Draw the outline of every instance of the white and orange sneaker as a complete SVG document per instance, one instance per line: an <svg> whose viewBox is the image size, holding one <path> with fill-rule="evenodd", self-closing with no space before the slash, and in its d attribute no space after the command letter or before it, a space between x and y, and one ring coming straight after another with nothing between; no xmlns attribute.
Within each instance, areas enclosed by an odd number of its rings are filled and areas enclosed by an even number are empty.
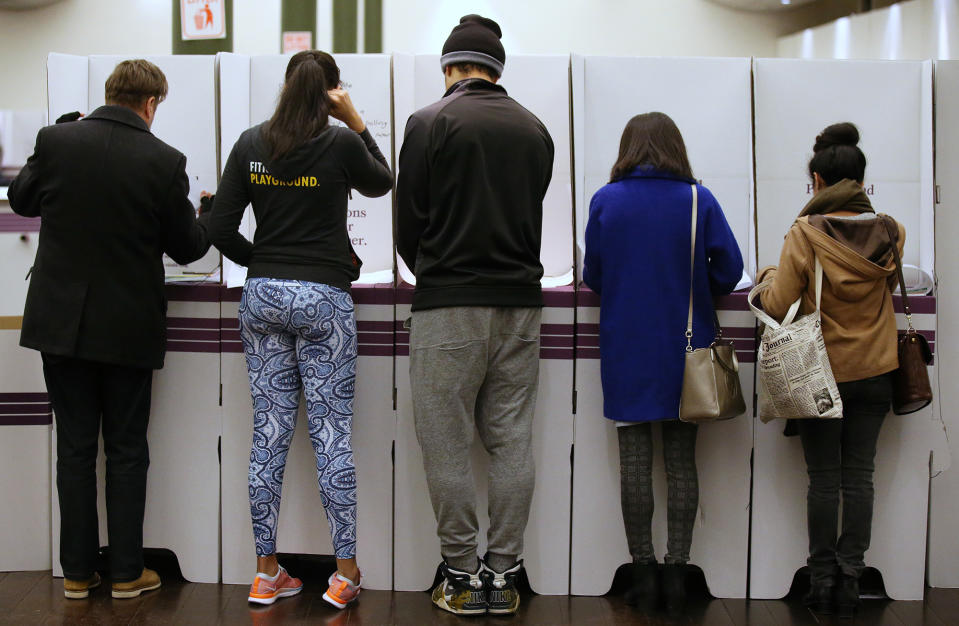
<svg viewBox="0 0 959 626"><path fill-rule="evenodd" d="M279 598L297 595L302 589L302 581L289 575L281 565L277 574L273 577L258 572L251 586L248 598L248 602L268 605L273 603Z"/></svg>
<svg viewBox="0 0 959 626"><path fill-rule="evenodd" d="M350 603L356 600L361 590L362 577L358 575L358 582L355 583L338 572L334 572L329 579L329 588L323 595L323 599L339 609L343 609Z"/></svg>

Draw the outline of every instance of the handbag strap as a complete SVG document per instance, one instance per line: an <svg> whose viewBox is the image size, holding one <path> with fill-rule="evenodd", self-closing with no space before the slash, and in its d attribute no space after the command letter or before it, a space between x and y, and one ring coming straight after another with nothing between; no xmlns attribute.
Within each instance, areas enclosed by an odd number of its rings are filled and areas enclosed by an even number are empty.
<svg viewBox="0 0 959 626"><path fill-rule="evenodd" d="M687 324L685 335L687 342L686 352L692 352L691 341L693 334L692 330L693 318L693 283L695 260L695 248L698 207L698 194L696 185L692 183L691 187L692 191L691 232L690 261L690 279L689 302Z"/></svg>
<svg viewBox="0 0 959 626"><path fill-rule="evenodd" d="M687 326L685 334L687 341L686 352L692 352L691 340L693 335L692 327L693 321L693 279L695 263L695 251L696 233L698 210L698 192L695 184L691 184L692 195L690 263L690 287ZM714 337L716 341L722 338L722 331L715 305L713 307Z"/></svg>
<svg viewBox="0 0 959 626"><path fill-rule="evenodd" d="M897 236L894 237L890 222L891 218L883 214L879 216L884 225L891 244L897 272L903 306L908 325L907 332L916 332L913 326L911 311L908 302L907 292L903 273L901 260L898 249Z"/></svg>

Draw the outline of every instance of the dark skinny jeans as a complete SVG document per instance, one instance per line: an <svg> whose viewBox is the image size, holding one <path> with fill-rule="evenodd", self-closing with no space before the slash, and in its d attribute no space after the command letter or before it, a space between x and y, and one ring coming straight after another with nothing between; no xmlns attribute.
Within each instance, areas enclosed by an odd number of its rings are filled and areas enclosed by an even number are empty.
<svg viewBox="0 0 959 626"><path fill-rule="evenodd" d="M808 562L811 585L829 587L835 585L837 572L858 579L864 568L864 553L870 545L874 498L873 475L877 442L883 421L889 410L892 392L890 374L837 384L843 404L843 419L813 419L797 420L809 478L807 501L807 517L809 541ZM840 493L842 497L842 514L841 533L837 539Z"/></svg>

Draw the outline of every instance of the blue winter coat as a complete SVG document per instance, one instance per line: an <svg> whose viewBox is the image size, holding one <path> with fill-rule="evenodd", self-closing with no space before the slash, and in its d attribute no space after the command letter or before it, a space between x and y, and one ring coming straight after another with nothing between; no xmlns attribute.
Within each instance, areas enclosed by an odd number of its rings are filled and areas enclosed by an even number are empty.
<svg viewBox="0 0 959 626"><path fill-rule="evenodd" d="M616 421L639 422L677 419L683 378L689 294L692 180L641 166L623 178L598 190L591 200L585 243L584 280L601 297L600 332L601 370L605 417ZM698 185L698 211L694 282L693 348L708 346L714 338L713 297L730 293L742 276L743 262L740 249L717 201L707 188Z"/></svg>

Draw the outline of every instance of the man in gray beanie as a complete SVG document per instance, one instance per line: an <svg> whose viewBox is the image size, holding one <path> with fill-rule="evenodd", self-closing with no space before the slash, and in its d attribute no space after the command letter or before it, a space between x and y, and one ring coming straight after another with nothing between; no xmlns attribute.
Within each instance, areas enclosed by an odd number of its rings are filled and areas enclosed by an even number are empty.
<svg viewBox="0 0 959 626"><path fill-rule="evenodd" d="M415 423L441 543L443 580L432 593L433 603L456 614L514 614L521 601L515 587L534 484L531 426L538 381L542 266L539 259L542 227L542 202L552 175L554 146L544 125L496 84L506 62L499 24L487 18L470 14L462 18L445 43L441 60L447 90L441 100L414 113L408 121L399 161L396 228L398 252L416 276L410 332L410 369ZM470 452L475 424L489 456L489 512L488 551L483 560L478 559L474 483Z"/></svg>

